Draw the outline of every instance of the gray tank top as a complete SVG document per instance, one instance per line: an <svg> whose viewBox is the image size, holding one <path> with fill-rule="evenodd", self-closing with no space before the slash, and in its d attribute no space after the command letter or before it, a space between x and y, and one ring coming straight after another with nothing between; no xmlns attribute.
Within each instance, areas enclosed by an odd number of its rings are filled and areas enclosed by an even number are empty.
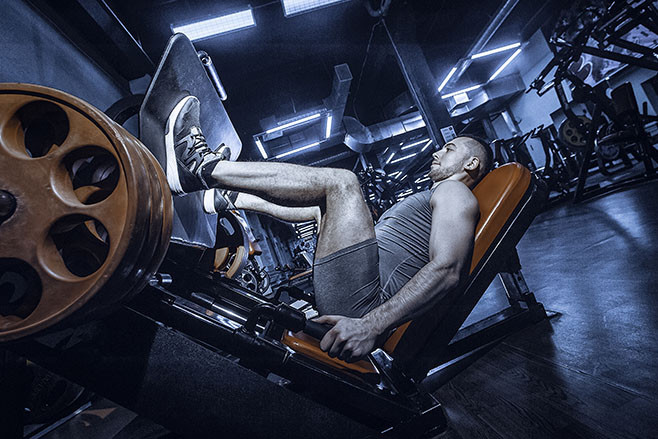
<svg viewBox="0 0 658 439"><path fill-rule="evenodd" d="M379 268L381 284L384 291L385 299L389 299L403 287L421 268L429 262L429 246L432 216L432 209L430 205L430 200L433 190L427 190L410 196L386 210L375 227L375 230L379 253Z"/></svg>

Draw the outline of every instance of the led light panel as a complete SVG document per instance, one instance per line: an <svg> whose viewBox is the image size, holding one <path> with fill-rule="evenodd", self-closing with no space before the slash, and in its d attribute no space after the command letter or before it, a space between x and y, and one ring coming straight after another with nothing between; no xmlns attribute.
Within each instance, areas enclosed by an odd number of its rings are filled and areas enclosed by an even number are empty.
<svg viewBox="0 0 658 439"><path fill-rule="evenodd" d="M261 154L264 160L268 158L267 154L264 149L263 145L260 139L257 138L255 141L256 145L257 145L258 149Z"/></svg>
<svg viewBox="0 0 658 439"><path fill-rule="evenodd" d="M413 153L399 158L392 161L391 164L394 164L413 157L417 155L417 153Z"/></svg>
<svg viewBox="0 0 658 439"><path fill-rule="evenodd" d="M428 141L428 139L423 139L418 141L417 141L407 145L402 146L401 150L405 150L421 144Z"/></svg>
<svg viewBox="0 0 658 439"><path fill-rule="evenodd" d="M446 99L454 96L481 88L481 85L474 85L476 86L468 87L468 88L453 92L442 96L442 99Z"/></svg>
<svg viewBox="0 0 658 439"><path fill-rule="evenodd" d="M517 43L519 42L493 49L475 54L471 56L471 59L475 59L488 56L493 54L498 53L505 51L510 50L514 48L520 47L521 43Z"/></svg>
<svg viewBox="0 0 658 439"><path fill-rule="evenodd" d="M281 0L282 5L285 17L289 17L298 14L333 5L350 0Z"/></svg>
<svg viewBox="0 0 658 439"><path fill-rule="evenodd" d="M245 28L256 26L253 15L252 8L237 12L214 18L172 28L174 33L183 33L192 41L200 40L205 38Z"/></svg>
<svg viewBox="0 0 658 439"><path fill-rule="evenodd" d="M320 142L314 142L314 143L288 151L284 153L277 155L275 158L279 159L290 155L295 154L319 145Z"/></svg>
<svg viewBox="0 0 658 439"><path fill-rule="evenodd" d="M275 132L284 130L296 126L301 125L312 120L314 120L320 117L322 113L316 113L309 116L304 117L300 119L275 127L270 129L265 132L266 134L270 134Z"/></svg>
<svg viewBox="0 0 658 439"><path fill-rule="evenodd" d="M456 71L457 69L456 65L455 67L452 68L446 77L443 81L438 88L438 91L441 92L448 82L452 77Z"/></svg>
<svg viewBox="0 0 658 439"><path fill-rule="evenodd" d="M502 64L490 78L489 81L491 81L497 77L516 57L520 54L522 49L519 48Z"/></svg>
<svg viewBox="0 0 658 439"><path fill-rule="evenodd" d="M327 118L325 134L325 138L328 139L331 135L332 121L333 117L330 113Z"/></svg>

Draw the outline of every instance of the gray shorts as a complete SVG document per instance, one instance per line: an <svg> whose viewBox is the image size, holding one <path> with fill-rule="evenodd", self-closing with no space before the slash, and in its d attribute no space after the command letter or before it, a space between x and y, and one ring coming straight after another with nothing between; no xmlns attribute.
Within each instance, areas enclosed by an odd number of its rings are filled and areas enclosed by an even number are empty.
<svg viewBox="0 0 658 439"><path fill-rule="evenodd" d="M320 315L339 315L351 317L361 317L385 301L385 296L380 284L379 261L377 239L370 239L318 259L314 260L313 279L316 307Z"/></svg>

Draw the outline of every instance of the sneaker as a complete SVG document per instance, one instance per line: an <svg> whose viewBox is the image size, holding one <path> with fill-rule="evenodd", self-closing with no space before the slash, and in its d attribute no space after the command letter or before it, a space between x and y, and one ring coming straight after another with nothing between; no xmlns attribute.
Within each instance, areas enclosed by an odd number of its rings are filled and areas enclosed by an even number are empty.
<svg viewBox="0 0 658 439"><path fill-rule="evenodd" d="M186 96L172 110L167 121L165 137L166 157L166 170L167 180L173 193L179 195L210 188L205 178L208 171L212 171L216 162L230 158L230 149L223 145L214 153L208 146L200 127L199 117L200 113L200 104L197 98L193 96Z"/></svg>
<svg viewBox="0 0 658 439"><path fill-rule="evenodd" d="M235 210L236 208L234 204L239 192L231 191L227 191L216 189L210 189L205 191L204 195L203 208L206 213L211 214L215 214L224 211L231 210Z"/></svg>

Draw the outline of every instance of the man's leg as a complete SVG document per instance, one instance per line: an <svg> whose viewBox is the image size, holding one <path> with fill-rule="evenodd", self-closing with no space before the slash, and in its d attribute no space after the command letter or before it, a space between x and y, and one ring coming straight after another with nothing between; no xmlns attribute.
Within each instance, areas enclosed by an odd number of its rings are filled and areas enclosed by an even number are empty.
<svg viewBox="0 0 658 439"><path fill-rule="evenodd" d="M296 207L307 206L321 206L322 216L315 257L321 258L353 245L375 237L372 219L364 201L358 180L352 172L342 169L316 168L284 163L240 162L219 161L215 166L210 176L205 179L210 186L250 193L280 205Z"/></svg>
<svg viewBox="0 0 658 439"><path fill-rule="evenodd" d="M170 116L165 137L167 156L167 178L173 192L179 195L212 187L250 193L277 204L291 207L320 206L322 216L314 265L314 281L317 308L320 313L360 317L381 302L381 288L379 284L378 251L371 217L363 199L358 180L354 174L346 170L325 168L315 168L283 163L266 163L228 162L226 151L215 153L208 148L199 126L199 102L195 97L189 96L179 102Z"/></svg>

